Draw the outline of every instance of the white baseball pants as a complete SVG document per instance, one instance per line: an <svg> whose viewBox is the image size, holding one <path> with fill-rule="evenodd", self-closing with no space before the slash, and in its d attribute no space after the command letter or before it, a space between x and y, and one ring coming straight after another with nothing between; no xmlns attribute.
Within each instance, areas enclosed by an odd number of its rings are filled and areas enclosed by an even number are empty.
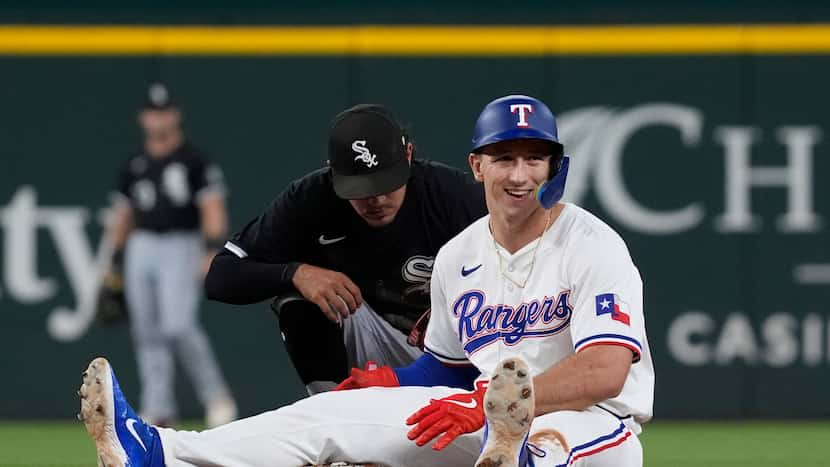
<svg viewBox="0 0 830 467"><path fill-rule="evenodd" d="M374 463L395 467L472 466L480 453L484 430L462 436L442 451L433 451L430 446L419 447L405 437L410 428L404 420L432 399L456 393L458 389L443 387L406 387L402 388L372 388L348 391L321 393L285 407L203 432L181 432L168 429L159 429L167 467L204 466L249 467L293 467L342 461L358 463ZM597 408L583 411L565 411L548 414L535 419L531 433L552 427L562 434L571 449L567 452L547 448L543 442L530 447L533 466L636 467L642 466L642 449L636 434L637 427L630 427Z"/></svg>

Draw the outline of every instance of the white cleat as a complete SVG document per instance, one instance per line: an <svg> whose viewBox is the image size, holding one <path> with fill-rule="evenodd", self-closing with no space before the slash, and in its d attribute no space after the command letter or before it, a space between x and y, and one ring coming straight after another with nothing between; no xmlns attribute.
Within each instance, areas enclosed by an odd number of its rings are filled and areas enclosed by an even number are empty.
<svg viewBox="0 0 830 467"><path fill-rule="evenodd" d="M527 364L520 358L508 358L498 364L491 377L484 399L485 413L487 421L487 438L481 454L475 465L477 467L520 467L520 459L524 454L526 441L535 413L535 402L532 378Z"/></svg>

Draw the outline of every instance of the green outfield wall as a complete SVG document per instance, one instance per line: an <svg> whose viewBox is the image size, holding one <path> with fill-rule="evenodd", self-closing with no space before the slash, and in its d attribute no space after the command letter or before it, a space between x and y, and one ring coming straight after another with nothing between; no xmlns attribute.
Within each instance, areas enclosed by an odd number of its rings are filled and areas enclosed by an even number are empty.
<svg viewBox="0 0 830 467"><path fill-rule="evenodd" d="M361 101L389 104L412 127L420 156L463 167L475 117L487 100L509 93L527 93L545 100L559 117L561 136L573 159L566 197L601 216L624 236L644 278L646 320L657 373L655 412L658 417L830 417L826 395L830 382L830 121L827 92L830 77L830 29L819 24L810 29L749 29L647 30L636 36L621 29L542 30L514 29L534 44L506 40L505 50L489 53L474 40L458 39L446 54L426 47L431 34L460 32L429 30L412 38L415 48L382 49L375 29L323 29L333 44L313 51L283 49L303 31L269 28L253 54L250 40L238 40L245 27L220 37L207 31L202 47L220 47L203 52L177 48L190 32L169 28L116 30L110 40L136 41L133 50L102 50L101 40L82 42L87 29L70 31L71 46L51 29L0 33L0 395L0 418L74 416L81 371L92 356L107 355L113 362L129 397L137 397L138 387L128 327L102 328L87 318L103 217L117 167L139 142L134 113L147 82L165 80L184 109L187 134L223 166L230 188L229 208L235 228L257 214L288 181L322 165L328 120L341 109ZM275 321L266 304L241 307L206 302L202 314L223 366L246 415L301 398L303 391L284 354ZM199 414L192 390L181 377L178 389L186 417ZM360 45L342 49L349 31L363 38ZM723 51L713 51L707 38L721 38ZM13 43L14 32L31 34L23 44ZM675 45L647 40L653 34L662 34Z"/></svg>

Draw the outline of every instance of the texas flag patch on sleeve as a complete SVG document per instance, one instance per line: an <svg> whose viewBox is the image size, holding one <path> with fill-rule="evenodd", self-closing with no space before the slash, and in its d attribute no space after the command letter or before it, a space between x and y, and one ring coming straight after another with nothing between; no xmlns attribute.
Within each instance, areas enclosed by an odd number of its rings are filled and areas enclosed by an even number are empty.
<svg viewBox="0 0 830 467"><path fill-rule="evenodd" d="M606 314L610 314L612 319L620 322L626 325L630 326L630 317L627 304L617 295L612 293L608 293L604 294L596 295L596 315L601 316Z"/></svg>

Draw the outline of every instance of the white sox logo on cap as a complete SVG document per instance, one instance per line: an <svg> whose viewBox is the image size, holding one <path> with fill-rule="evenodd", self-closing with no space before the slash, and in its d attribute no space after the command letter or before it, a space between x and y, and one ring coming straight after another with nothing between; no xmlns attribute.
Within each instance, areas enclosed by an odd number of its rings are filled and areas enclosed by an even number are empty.
<svg viewBox="0 0 830 467"><path fill-rule="evenodd" d="M355 140L352 144L351 149L359 154L353 159L356 161L360 161L366 164L367 167L370 168L378 165L377 156L370 151L366 146L366 140Z"/></svg>
<svg viewBox="0 0 830 467"><path fill-rule="evenodd" d="M510 113L518 113L519 119L515 126L524 128L530 126L527 120L527 113L533 113L533 108L531 104L527 103L521 104L510 104Z"/></svg>

